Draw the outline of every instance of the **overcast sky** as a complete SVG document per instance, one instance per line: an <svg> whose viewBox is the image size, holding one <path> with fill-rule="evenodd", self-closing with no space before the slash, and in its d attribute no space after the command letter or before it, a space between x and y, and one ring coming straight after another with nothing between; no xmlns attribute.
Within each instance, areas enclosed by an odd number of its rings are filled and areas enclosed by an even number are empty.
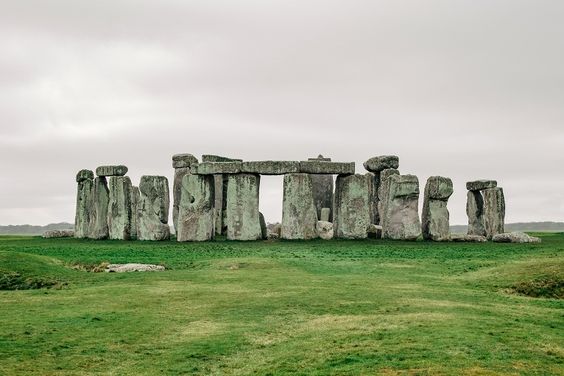
<svg viewBox="0 0 564 376"><path fill-rule="evenodd" d="M453 178L455 193L449 202L452 224L465 224L466 180L493 178L505 189L508 222L564 219L564 0L539 0L311 1L211 1L85 1L0 1L0 224L42 224L74 220L77 170L115 163L128 165L133 183L138 184L141 175L165 175L172 179L171 155L177 153L216 154L252 160L277 159L299 160L323 154L339 161L356 161L357 172L365 173L361 162L375 155L392 154L400 155L400 172L418 175L422 191L428 175L441 175ZM278 177L265 177L261 189L261 209L269 222L281 219L282 183Z"/></svg>

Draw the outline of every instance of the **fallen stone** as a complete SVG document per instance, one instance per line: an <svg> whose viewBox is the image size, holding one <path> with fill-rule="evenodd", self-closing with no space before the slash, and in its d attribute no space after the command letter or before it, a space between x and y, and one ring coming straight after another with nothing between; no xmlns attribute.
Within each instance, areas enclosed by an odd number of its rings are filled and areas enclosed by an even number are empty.
<svg viewBox="0 0 564 376"><path fill-rule="evenodd" d="M268 234L266 222L264 216L260 211L259 214L259 218L261 230L261 233L262 239L266 239L268 238Z"/></svg>
<svg viewBox="0 0 564 376"><path fill-rule="evenodd" d="M45 231L42 235L43 238L59 238L74 237L75 233L74 234L74 230L53 230Z"/></svg>
<svg viewBox="0 0 564 376"><path fill-rule="evenodd" d="M94 175L93 171L84 169L78 172L76 176L76 182L81 182L87 180L92 180L94 179Z"/></svg>
<svg viewBox="0 0 564 376"><path fill-rule="evenodd" d="M318 219L316 210L313 199L313 189L311 175L300 173L294 173L284 175L283 196L283 207L281 233L281 238L286 239L312 239L317 237L316 226Z"/></svg>
<svg viewBox="0 0 564 376"><path fill-rule="evenodd" d="M334 227L335 237L349 239L362 239L367 237L367 229L370 223L370 198L369 193L371 177L367 175L356 174L354 175L337 175L335 190L334 219Z"/></svg>
<svg viewBox="0 0 564 376"><path fill-rule="evenodd" d="M505 243L541 243L541 239L537 237L534 237L522 232L511 232L509 233L502 233L494 235L492 239L494 242Z"/></svg>
<svg viewBox="0 0 564 376"><path fill-rule="evenodd" d="M172 156L172 167L176 169L181 168L190 168L198 164L198 160L194 155L186 153L182 154L176 154Z"/></svg>
<svg viewBox="0 0 564 376"><path fill-rule="evenodd" d="M318 221L316 224L316 231L318 235L318 237L324 240L328 240L332 239L334 235L333 224L333 223L326 221Z"/></svg>
<svg viewBox="0 0 564 376"><path fill-rule="evenodd" d="M191 167L184 167L182 168L176 168L174 177L173 186L173 214L172 212L173 220L173 224L176 235L178 232L178 215L181 198L182 190L181 186L182 184L182 179L187 175L191 174Z"/></svg>
<svg viewBox="0 0 564 376"><path fill-rule="evenodd" d="M331 222L330 218L331 210L330 208L322 208L320 214L320 221Z"/></svg>
<svg viewBox="0 0 564 376"><path fill-rule="evenodd" d="M371 172L378 173L383 170L388 169L397 169L399 166L399 156L386 155L388 156L379 156L371 158L362 164L366 170Z"/></svg>
<svg viewBox="0 0 564 376"><path fill-rule="evenodd" d="M466 182L466 186L467 190L472 191L477 191L497 187L497 181L493 180L478 180L474 181Z"/></svg>
<svg viewBox="0 0 564 376"><path fill-rule="evenodd" d="M196 166L193 166L191 170L193 174L205 175L222 174L237 174L241 172L242 162L203 162Z"/></svg>
<svg viewBox="0 0 564 376"><path fill-rule="evenodd" d="M453 194L453 185L451 179L439 176L432 176L427 181L425 188L422 215L422 230L423 238L427 240L440 241L444 241L449 240L449 212L447 208L447 204L448 198Z"/></svg>
<svg viewBox="0 0 564 376"><path fill-rule="evenodd" d="M251 161L247 162L242 162L241 167L241 173L249 173L265 175L281 175L291 173L297 173L299 170L299 162L295 161Z"/></svg>
<svg viewBox="0 0 564 376"><path fill-rule="evenodd" d="M228 177L226 215L227 238L230 240L256 240L261 239L262 235L260 226L259 209L259 198L260 176L251 174L235 174Z"/></svg>
<svg viewBox="0 0 564 376"><path fill-rule="evenodd" d="M484 236L479 235L461 234L451 234L450 236L450 240L454 242L487 242L487 238Z"/></svg>
<svg viewBox="0 0 564 376"><path fill-rule="evenodd" d="M484 224L483 212L484 208L484 203L482 195L479 191L468 191L467 196L467 202L466 209L468 220L468 235L486 236Z"/></svg>
<svg viewBox="0 0 564 376"><path fill-rule="evenodd" d="M421 233L421 225L418 213L419 183L417 177L413 175L393 175L388 178L389 184L387 201L385 205L385 212L381 214L383 233L383 238L401 240L415 240Z"/></svg>
<svg viewBox="0 0 564 376"><path fill-rule="evenodd" d="M189 175L184 176L182 183L182 191L178 219L177 241L206 241L212 239L215 233L214 198L214 190L215 188L214 177L210 175Z"/></svg>
<svg viewBox="0 0 564 376"><path fill-rule="evenodd" d="M95 177L92 192L92 210L90 218L90 233L88 237L94 239L105 239L109 237L108 217L109 205L109 190L106 178L104 177Z"/></svg>
<svg viewBox="0 0 564 376"><path fill-rule="evenodd" d="M126 166L122 165L109 165L107 166L99 166L96 170L96 175L100 177L119 176L124 176L128 172L128 168Z"/></svg>
<svg viewBox="0 0 564 376"><path fill-rule="evenodd" d="M140 240L149 240L153 241L168 240L170 237L170 228L168 224L169 210L170 202L168 180L165 176L142 176L140 181L139 188L140 193L137 212L137 238Z"/></svg>
<svg viewBox="0 0 564 376"><path fill-rule="evenodd" d="M106 266L105 272L115 272L119 273L124 272L145 272L160 271L164 271L165 267L161 265L146 264L132 263L126 264L110 264Z"/></svg>
<svg viewBox="0 0 564 376"><path fill-rule="evenodd" d="M484 226L487 238L492 240L493 236L504 232L505 204L503 189L499 187L487 189L482 191L484 202Z"/></svg>
<svg viewBox="0 0 564 376"><path fill-rule="evenodd" d="M382 237L382 225L370 224L367 230L368 238L379 239Z"/></svg>
<svg viewBox="0 0 564 376"><path fill-rule="evenodd" d="M319 174L336 174L347 175L355 173L355 166L354 162L338 162L314 161L309 160L309 161L299 161L300 166L299 173Z"/></svg>
<svg viewBox="0 0 564 376"><path fill-rule="evenodd" d="M87 238L90 234L90 230L91 216L92 218L94 208L93 195L94 182L93 177L93 172L88 170L81 170L77 175L76 181L78 182L77 189L76 209L75 216L75 223L74 225L76 230L75 235L76 238Z"/></svg>

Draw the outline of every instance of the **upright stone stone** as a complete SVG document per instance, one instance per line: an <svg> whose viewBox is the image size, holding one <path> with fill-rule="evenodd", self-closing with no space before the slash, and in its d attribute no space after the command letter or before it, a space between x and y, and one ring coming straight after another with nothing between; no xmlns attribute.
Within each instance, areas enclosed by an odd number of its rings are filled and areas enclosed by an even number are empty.
<svg viewBox="0 0 564 376"><path fill-rule="evenodd" d="M335 190L334 217L334 234L336 238L355 239L362 239L367 237L367 231L370 224L370 182L371 176L367 175L356 174L354 175L337 175Z"/></svg>
<svg viewBox="0 0 564 376"><path fill-rule="evenodd" d="M283 204L281 238L286 239L312 239L317 237L316 226L318 219L313 197L313 183L310 175L301 173L293 173L284 175Z"/></svg>
<svg viewBox="0 0 564 376"><path fill-rule="evenodd" d="M503 189L499 187L495 188L490 188L482 191L484 200L484 225L487 239L490 240L496 235L504 232L505 202Z"/></svg>
<svg viewBox="0 0 564 376"><path fill-rule="evenodd" d="M377 193L378 199L377 204L378 218L378 222L374 224L382 224L382 217L386 210L386 203L388 202L389 188L389 177L395 175L399 175L399 171L396 169L386 169L379 172L379 177Z"/></svg>
<svg viewBox="0 0 564 376"><path fill-rule="evenodd" d="M93 194L93 209L90 221L90 233L89 237L93 239L107 239L109 236L108 220L109 200L109 190L106 178L104 177L97 177L94 179Z"/></svg>
<svg viewBox="0 0 564 376"><path fill-rule="evenodd" d="M177 240L180 241L205 241L214 238L214 224L215 220L214 213L214 177L211 175L185 175L182 181L182 190L179 210Z"/></svg>
<svg viewBox="0 0 564 376"><path fill-rule="evenodd" d="M127 240L131 239L132 207L131 202L132 190L132 186L130 178L126 176L111 176L109 182L109 207L108 216L109 238L117 240Z"/></svg>
<svg viewBox="0 0 564 376"><path fill-rule="evenodd" d="M131 195L131 209L132 213L131 222L131 239L137 239L137 217L139 197L140 195L139 188L135 186L132 186Z"/></svg>
<svg viewBox="0 0 564 376"><path fill-rule="evenodd" d="M173 185L173 205L172 209L173 219L173 223L176 234L177 232L177 221L179 208L181 197L181 188L182 180L184 176L190 174L192 166L196 166L198 162L197 158L191 154L177 154L172 156L172 165L175 170Z"/></svg>
<svg viewBox="0 0 564 376"><path fill-rule="evenodd" d="M378 197L378 193L380 182L380 173L373 173L369 172L366 174L369 181L369 201L370 223L373 224L380 224L380 218L378 208L379 199Z"/></svg>
<svg viewBox="0 0 564 376"><path fill-rule="evenodd" d="M313 188L313 198L318 219L331 222L333 214L334 179L333 175L310 174ZM331 158L326 158L320 155L316 158L309 158L308 161L331 162ZM329 208L329 217L326 219L322 219L322 208Z"/></svg>
<svg viewBox="0 0 564 376"><path fill-rule="evenodd" d="M266 222L263 213L259 212L259 218L261 230L261 235L263 240L267 239L268 235L268 231Z"/></svg>
<svg viewBox="0 0 564 376"><path fill-rule="evenodd" d="M321 210L320 221L328 222L332 222L330 221L331 209L329 208L322 208Z"/></svg>
<svg viewBox="0 0 564 376"><path fill-rule="evenodd" d="M260 176L251 174L233 174L228 177L226 216L227 238L231 240L256 240L262 238L259 215L259 196Z"/></svg>
<svg viewBox="0 0 564 376"><path fill-rule="evenodd" d="M170 201L169 194L169 187L167 178L163 176L142 176L140 181L139 188L140 193L137 211L137 238L140 240L154 240L152 241L166 240L170 238L170 229L168 223Z"/></svg>
<svg viewBox="0 0 564 376"><path fill-rule="evenodd" d="M77 191L76 211L75 218L75 229L74 236L77 238L85 238L89 237L90 231L90 219L92 215L93 207L93 195L94 175L92 171L88 170L80 170L76 177L76 180L78 184Z"/></svg>
<svg viewBox="0 0 564 376"><path fill-rule="evenodd" d="M449 198L453 192L453 186L451 178L436 176L432 176L427 181L425 188L422 216L422 231L424 239L438 241L445 241L449 240L449 212L447 208L447 203Z"/></svg>
<svg viewBox="0 0 564 376"><path fill-rule="evenodd" d="M387 197L385 205L385 210L381 215L383 231L383 238L403 240L415 240L421 233L421 225L418 213L419 185L417 177L413 175L393 175L388 178Z"/></svg>
<svg viewBox="0 0 564 376"><path fill-rule="evenodd" d="M485 236L486 234L483 215L484 213L484 203L482 195L479 191L468 191L467 196L467 201L466 210L468 218L468 235Z"/></svg>

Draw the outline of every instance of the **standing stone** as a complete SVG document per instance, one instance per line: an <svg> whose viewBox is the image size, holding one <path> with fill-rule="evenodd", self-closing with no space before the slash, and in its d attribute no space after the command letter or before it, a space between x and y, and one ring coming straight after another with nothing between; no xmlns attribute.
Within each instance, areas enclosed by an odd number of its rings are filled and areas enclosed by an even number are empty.
<svg viewBox="0 0 564 376"><path fill-rule="evenodd" d="M175 172L173 184L173 208L172 206L173 223L176 234L177 232L177 221L180 202L181 196L181 188L182 180L184 176L191 173L191 168L197 165L198 161L196 157L191 154L177 154L172 156L172 164L174 169L175 167Z"/></svg>
<svg viewBox="0 0 564 376"><path fill-rule="evenodd" d="M109 207L108 216L109 238L119 240L129 240L131 237L132 207L131 203L132 187L130 178L126 176L111 176L109 182Z"/></svg>
<svg viewBox="0 0 564 376"><path fill-rule="evenodd" d="M367 237L367 230L370 223L370 180L372 177L368 175L354 174L356 175L338 175L336 180L334 210L334 229L335 237L349 239L362 239Z"/></svg>
<svg viewBox="0 0 564 376"><path fill-rule="evenodd" d="M137 208L137 238L140 240L154 240L152 241L167 240L170 238L170 229L168 223L170 201L169 194L169 187L167 178L163 176L142 176L140 181L139 188L140 193Z"/></svg>
<svg viewBox="0 0 564 376"><path fill-rule="evenodd" d="M318 219L313 197L313 183L310 175L301 173L293 173L284 175L283 211L282 216L281 238L286 239L312 239L317 237L316 226Z"/></svg>
<svg viewBox="0 0 564 376"><path fill-rule="evenodd" d="M374 224L382 224L382 216L386 209L385 205L388 201L389 189L389 177L395 175L399 175L399 171L396 169L386 169L379 172L379 177L377 193L378 199L377 204L378 218L378 222Z"/></svg>
<svg viewBox="0 0 564 376"><path fill-rule="evenodd" d="M189 175L184 176L182 183L182 189L178 220L177 241L204 241L212 239L214 235L214 177L211 175Z"/></svg>
<svg viewBox="0 0 564 376"><path fill-rule="evenodd" d="M267 239L268 235L268 231L266 222L263 213L259 212L259 216L261 231L262 238L263 240Z"/></svg>
<svg viewBox="0 0 564 376"><path fill-rule="evenodd" d="M331 222L330 220L331 210L330 208L322 208L321 210L320 221Z"/></svg>
<svg viewBox="0 0 564 376"><path fill-rule="evenodd" d="M317 217L321 220L332 222L333 214L334 179L333 175L329 175L311 174L313 190L313 198L316 209ZM331 162L331 158L326 158L320 155L316 158L309 158L308 161ZM329 215L328 219L322 219L322 214L321 212L323 208L329 208Z"/></svg>
<svg viewBox="0 0 564 376"><path fill-rule="evenodd" d="M137 239L137 217L139 197L140 195L139 188L135 186L133 186L131 192L131 210L132 214L131 221L131 239Z"/></svg>
<svg viewBox="0 0 564 376"><path fill-rule="evenodd" d="M104 177L97 177L94 179L93 194L93 208L90 220L90 233L89 237L93 239L107 239L109 236L108 217L109 203L109 190L106 178Z"/></svg>
<svg viewBox="0 0 564 376"><path fill-rule="evenodd" d="M369 180L369 201L370 223L373 224L380 224L380 218L378 208L379 199L378 197L378 193L380 182L380 173L373 173L369 172L366 174Z"/></svg>
<svg viewBox="0 0 564 376"><path fill-rule="evenodd" d="M230 240L256 240L262 238L259 215L259 198L260 176L251 174L235 174L228 177L226 214L227 238Z"/></svg>
<svg viewBox="0 0 564 376"><path fill-rule="evenodd" d="M468 229L467 234L470 235L485 236L486 234L484 223L483 213L484 207L484 203L482 195L479 191L468 191L467 196L467 201L466 210L468 218Z"/></svg>
<svg viewBox="0 0 564 376"><path fill-rule="evenodd" d="M94 175L92 171L88 170L82 170L77 173L76 180L78 184L77 193L74 236L77 238L88 238L90 231L90 220L93 208L93 193Z"/></svg>
<svg viewBox="0 0 564 376"><path fill-rule="evenodd" d="M499 187L482 190L484 201L484 225L487 239L490 240L496 235L504 232L505 203L503 189Z"/></svg>
<svg viewBox="0 0 564 376"><path fill-rule="evenodd" d="M383 231L383 238L403 240L415 240L421 233L421 225L418 213L419 183L417 177L413 175L393 175L388 178L387 199L384 206L385 210L381 215Z"/></svg>
<svg viewBox="0 0 564 376"><path fill-rule="evenodd" d="M452 179L438 176L432 176L427 181L425 188L422 215L422 228L423 238L428 240L441 241L449 240L449 212L447 208L447 203L449 198L453 192L453 188Z"/></svg>

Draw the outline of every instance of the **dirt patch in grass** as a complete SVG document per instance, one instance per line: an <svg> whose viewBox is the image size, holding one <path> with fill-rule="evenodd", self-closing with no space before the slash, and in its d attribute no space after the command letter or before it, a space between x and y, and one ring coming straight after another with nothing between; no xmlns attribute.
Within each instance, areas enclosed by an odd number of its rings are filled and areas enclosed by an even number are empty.
<svg viewBox="0 0 564 376"><path fill-rule="evenodd" d="M539 278L533 280L525 281L514 284L511 288L511 291L516 294L537 298L564 299L564 278L557 276L549 276L545 277Z"/></svg>
<svg viewBox="0 0 564 376"><path fill-rule="evenodd" d="M15 272L0 272L0 290L23 290L47 288L55 288L59 289L65 287L66 283L53 279L22 275L21 273Z"/></svg>

